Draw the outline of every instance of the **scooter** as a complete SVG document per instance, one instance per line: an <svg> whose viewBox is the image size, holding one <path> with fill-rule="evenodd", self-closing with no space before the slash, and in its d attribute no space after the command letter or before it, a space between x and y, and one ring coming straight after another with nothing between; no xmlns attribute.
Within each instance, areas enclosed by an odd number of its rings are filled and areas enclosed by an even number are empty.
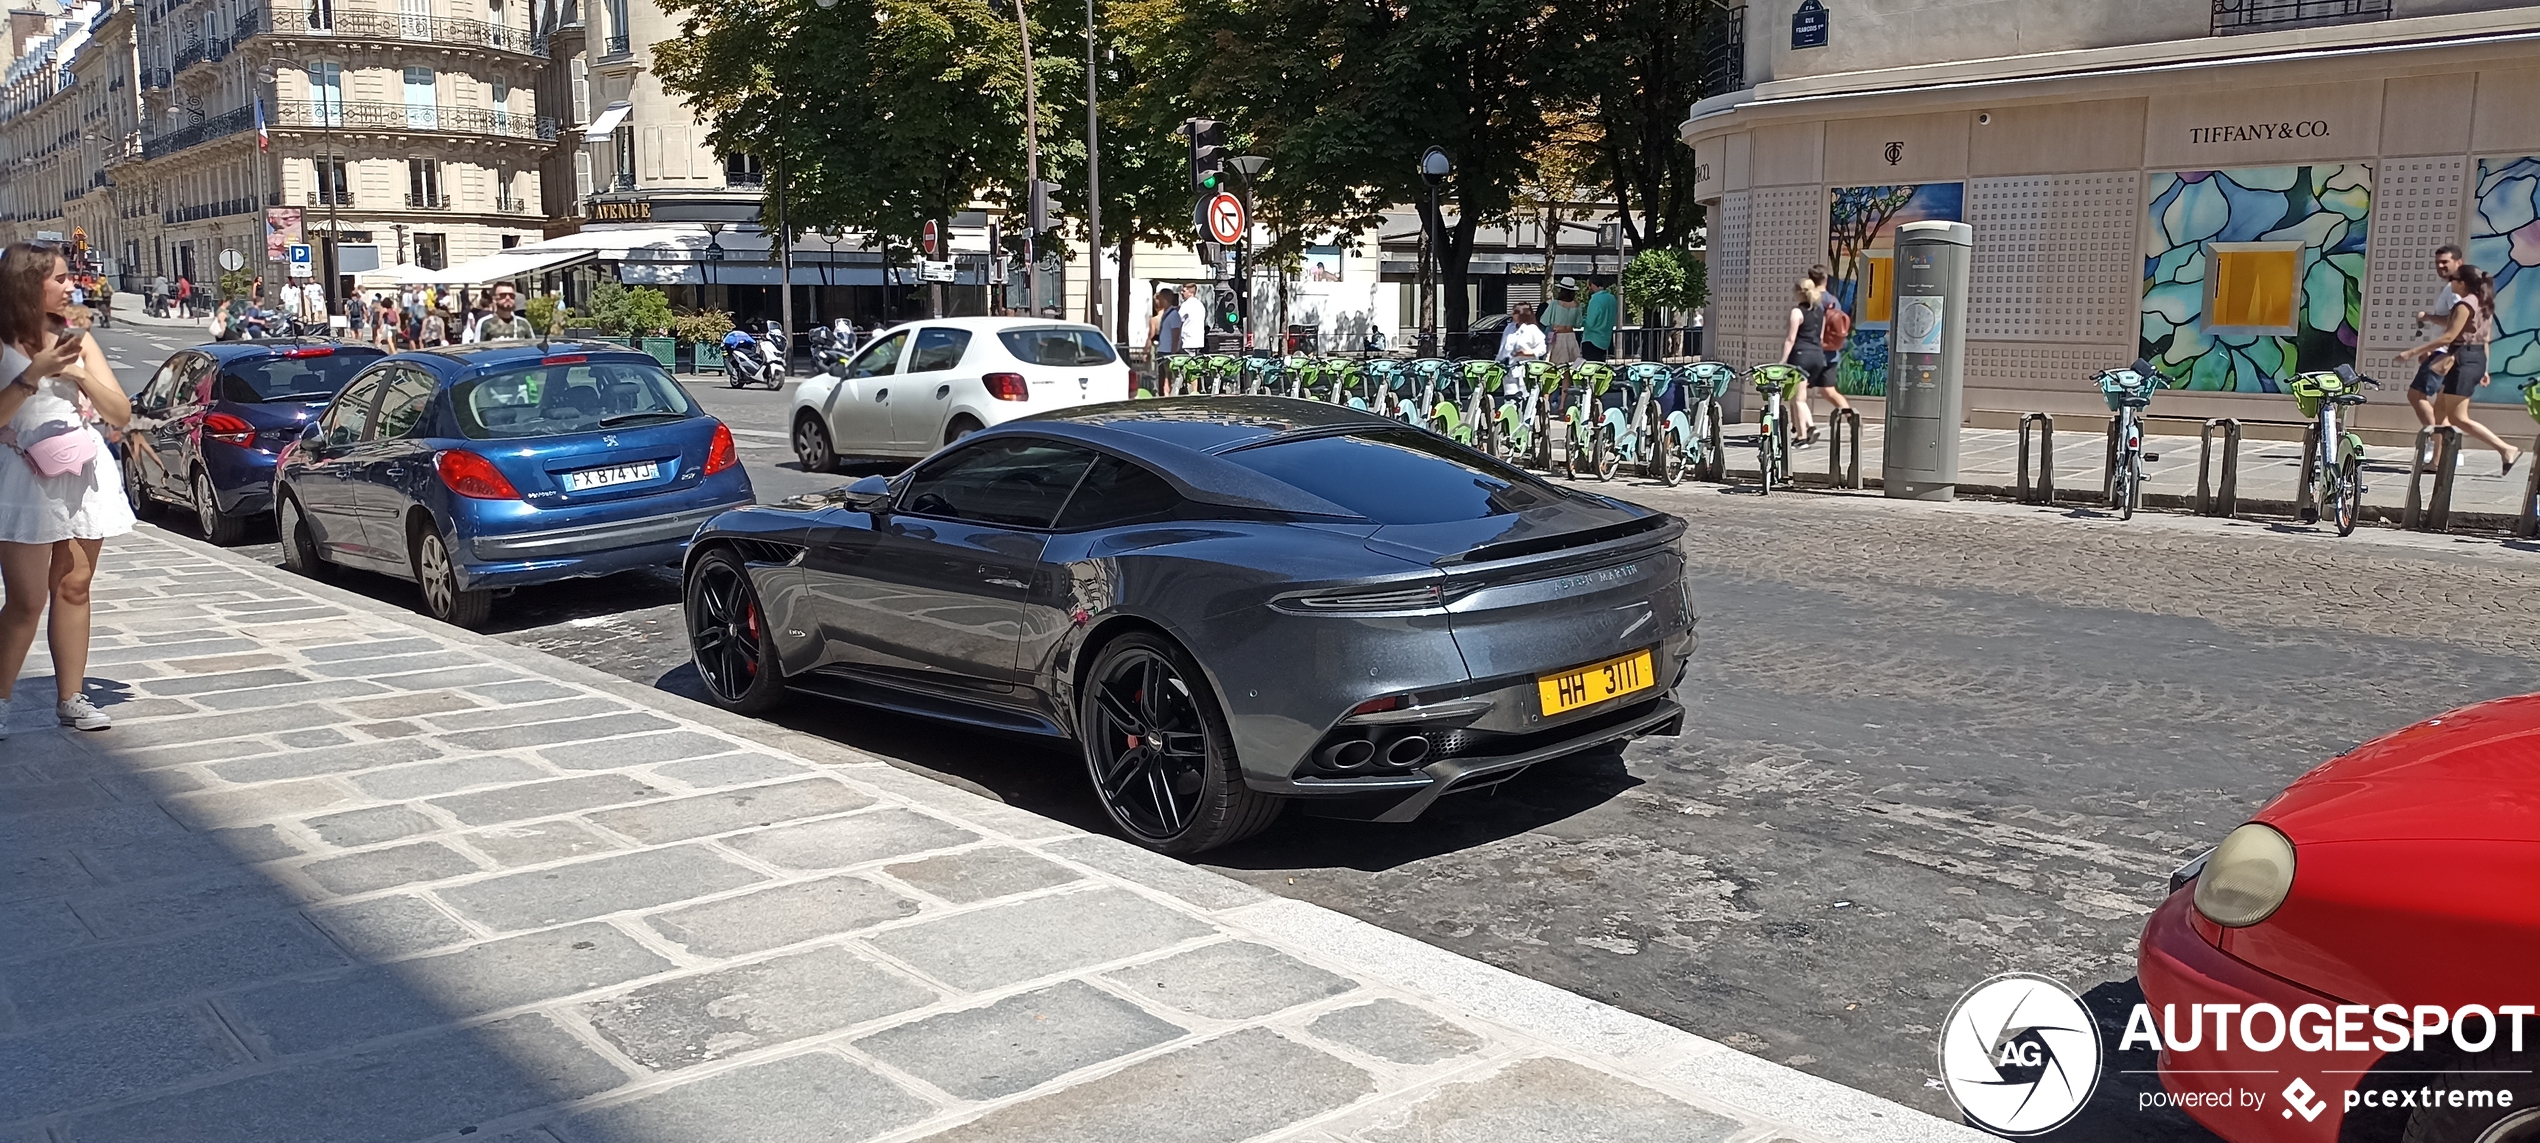
<svg viewBox="0 0 2540 1143"><path fill-rule="evenodd" d="M813 326L807 334L816 372L826 373L843 363L851 356L852 348L843 342L830 326Z"/></svg>
<svg viewBox="0 0 2540 1143"><path fill-rule="evenodd" d="M771 389L780 388L783 380L764 344L746 330L736 327L725 336L722 343L727 355L728 386L737 389L759 384Z"/></svg>
<svg viewBox="0 0 2540 1143"><path fill-rule="evenodd" d="M781 388L783 382L790 374L790 345L788 334L777 321L771 319L763 322L760 349L767 366L768 384L770 388Z"/></svg>

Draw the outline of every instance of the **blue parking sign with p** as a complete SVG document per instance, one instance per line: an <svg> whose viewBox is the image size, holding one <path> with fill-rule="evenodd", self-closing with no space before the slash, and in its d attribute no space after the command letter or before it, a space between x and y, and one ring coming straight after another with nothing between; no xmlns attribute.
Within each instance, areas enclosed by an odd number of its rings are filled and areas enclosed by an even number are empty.
<svg viewBox="0 0 2540 1143"><path fill-rule="evenodd" d="M312 263L312 248L310 244L302 243L290 244L288 251L288 261L293 264L303 265Z"/></svg>

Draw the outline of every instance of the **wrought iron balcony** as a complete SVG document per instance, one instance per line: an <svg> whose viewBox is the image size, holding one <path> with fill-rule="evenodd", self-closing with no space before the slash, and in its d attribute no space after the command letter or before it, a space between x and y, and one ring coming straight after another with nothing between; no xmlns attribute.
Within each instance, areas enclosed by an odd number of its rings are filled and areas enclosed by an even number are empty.
<svg viewBox="0 0 2540 1143"><path fill-rule="evenodd" d="M553 117L537 117L485 108L410 105L401 103L280 100L273 105L272 124L281 127L322 127L368 131L397 131L479 135L549 141L556 139L557 128Z"/></svg>
<svg viewBox="0 0 2540 1143"><path fill-rule="evenodd" d="M177 208L163 212L163 222L171 224L232 215L252 213L258 209L253 197L240 197L217 202Z"/></svg>
<svg viewBox="0 0 2540 1143"><path fill-rule="evenodd" d="M272 31L279 35L343 39L394 40L475 47L522 54L535 54L538 49L529 30L471 20L387 12L330 10L272 9Z"/></svg>
<svg viewBox="0 0 2540 1143"><path fill-rule="evenodd" d="M506 194L497 196L496 203L496 211L502 213L525 213L527 209L526 201L520 197Z"/></svg>
<svg viewBox="0 0 2540 1143"><path fill-rule="evenodd" d="M234 109L169 133L143 140L142 151L144 159L156 159L204 142L228 136L251 128L253 124L253 105Z"/></svg>
<svg viewBox="0 0 2540 1143"><path fill-rule="evenodd" d="M410 193L405 196L405 204L408 209L420 209L445 210L450 208L451 202L446 194L436 193L424 195Z"/></svg>
<svg viewBox="0 0 2540 1143"><path fill-rule="evenodd" d="M172 85L171 70L164 68L148 68L141 71L141 86L146 89L166 89Z"/></svg>
<svg viewBox="0 0 2540 1143"><path fill-rule="evenodd" d="M2211 34L2222 35L2378 21L2392 17L2392 0L2212 0Z"/></svg>
<svg viewBox="0 0 2540 1143"><path fill-rule="evenodd" d="M603 59L618 59L627 57L631 54L630 37L624 33L606 37Z"/></svg>
<svg viewBox="0 0 2540 1143"><path fill-rule="evenodd" d="M312 207L334 206L340 208L354 206L354 197L347 189L330 195L323 191L311 191L306 193L306 205Z"/></svg>

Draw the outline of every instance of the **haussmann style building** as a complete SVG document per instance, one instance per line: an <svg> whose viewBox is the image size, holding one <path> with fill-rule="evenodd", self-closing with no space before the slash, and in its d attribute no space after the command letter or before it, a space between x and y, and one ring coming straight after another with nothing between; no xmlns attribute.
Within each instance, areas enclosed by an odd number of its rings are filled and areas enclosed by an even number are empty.
<svg viewBox="0 0 2540 1143"><path fill-rule="evenodd" d="M2432 252L2454 242L2499 282L2491 384L2476 396L2493 428L2522 433L2520 386L2540 377L2540 103L2540 6L2449 0L1773 0L1721 12L1742 34L1720 68L1719 92L1695 104L1680 136L1696 150L1697 196L1709 210L1710 355L1744 367L1779 353L1795 279L1823 263L1859 327L1839 362L1844 391L1876 397L1885 386L1894 230L1917 218L1967 221L1975 234L1965 371L1969 417L2103 410L2090 376L2146 356L2189 390L2157 401L2162 416L2298 420L2279 384L2294 371L2352 364L2390 387L2363 411L2365 425L2413 429L2397 352L2430 336L2413 319L2438 300Z"/></svg>

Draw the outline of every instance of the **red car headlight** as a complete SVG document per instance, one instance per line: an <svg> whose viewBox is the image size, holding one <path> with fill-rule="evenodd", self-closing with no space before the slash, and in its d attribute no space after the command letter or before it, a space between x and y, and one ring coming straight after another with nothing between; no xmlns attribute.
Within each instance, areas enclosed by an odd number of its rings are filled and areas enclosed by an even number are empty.
<svg viewBox="0 0 2540 1143"><path fill-rule="evenodd" d="M2271 826L2252 822L2236 828L2211 854L2197 880L2193 901L2198 912L2219 925L2236 928L2258 924L2276 911L2288 896L2295 876L2296 856L2291 840Z"/></svg>

